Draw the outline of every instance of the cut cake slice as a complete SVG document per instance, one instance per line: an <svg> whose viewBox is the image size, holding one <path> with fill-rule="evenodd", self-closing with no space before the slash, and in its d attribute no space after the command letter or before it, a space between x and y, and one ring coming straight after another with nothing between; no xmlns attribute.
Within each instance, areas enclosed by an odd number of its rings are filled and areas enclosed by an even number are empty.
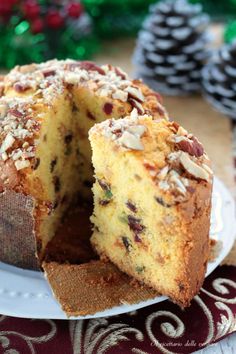
<svg viewBox="0 0 236 354"><path fill-rule="evenodd" d="M101 257L110 259L121 270L155 289L160 293L168 296L175 302L184 307L189 305L190 301L198 292L203 282L209 255L209 235L212 183L212 173L209 160L202 146L196 138L176 123L162 120L156 120L149 116L138 116L136 108L129 117L117 120L110 120L97 124L90 130L89 137L92 148L92 160L95 170L96 181L93 186L94 200L94 212L91 219L94 225L94 230L91 240L92 245Z"/></svg>

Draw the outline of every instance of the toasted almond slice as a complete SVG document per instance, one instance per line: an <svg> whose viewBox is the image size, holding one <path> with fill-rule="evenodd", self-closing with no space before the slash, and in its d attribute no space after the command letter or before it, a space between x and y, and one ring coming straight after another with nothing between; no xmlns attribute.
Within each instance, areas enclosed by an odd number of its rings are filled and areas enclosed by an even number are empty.
<svg viewBox="0 0 236 354"><path fill-rule="evenodd" d="M129 96L135 99L140 102L144 102L144 97L140 89L130 86L129 86L125 88L125 91L128 92Z"/></svg>
<svg viewBox="0 0 236 354"><path fill-rule="evenodd" d="M144 133L146 131L146 127L142 125L136 125L128 127L127 131L131 133L132 134L136 135L137 137L141 137Z"/></svg>
<svg viewBox="0 0 236 354"><path fill-rule="evenodd" d="M15 140L15 138L10 134L12 133L8 133L5 138L0 148L0 152L2 153L6 151L14 144Z"/></svg>
<svg viewBox="0 0 236 354"><path fill-rule="evenodd" d="M123 146L130 149L135 150L143 150L144 148L140 140L140 138L132 134L127 131L124 131L124 132L120 138L118 139L117 140L118 143Z"/></svg>
<svg viewBox="0 0 236 354"><path fill-rule="evenodd" d="M30 161L28 160L18 160L15 162L15 166L17 170L17 171L28 167L30 166Z"/></svg>
<svg viewBox="0 0 236 354"><path fill-rule="evenodd" d="M166 176L169 170L169 166L167 164L165 167L161 169L157 176L160 180L163 180Z"/></svg>
<svg viewBox="0 0 236 354"><path fill-rule="evenodd" d="M209 173L203 168L194 162L193 161L186 152L181 152L179 159L180 159L180 162L187 172L195 178L204 180L209 181Z"/></svg>

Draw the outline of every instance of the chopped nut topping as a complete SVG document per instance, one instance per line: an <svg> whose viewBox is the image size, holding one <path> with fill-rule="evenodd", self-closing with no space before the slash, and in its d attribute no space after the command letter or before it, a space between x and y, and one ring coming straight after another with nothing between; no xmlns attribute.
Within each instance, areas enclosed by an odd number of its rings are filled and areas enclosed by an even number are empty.
<svg viewBox="0 0 236 354"><path fill-rule="evenodd" d="M17 171L21 170L30 166L30 164L29 160L18 160L15 162L15 166L17 170Z"/></svg>
<svg viewBox="0 0 236 354"><path fill-rule="evenodd" d="M128 98L128 93L118 89L119 90L116 90L113 94L112 92L112 97L113 99L117 99L123 102L126 102Z"/></svg>
<svg viewBox="0 0 236 354"><path fill-rule="evenodd" d="M209 174L207 171L192 160L187 153L183 152L180 155L180 162L187 172L194 177L198 179L202 179L208 181L209 181Z"/></svg>
<svg viewBox="0 0 236 354"><path fill-rule="evenodd" d="M2 153L6 151L14 144L15 140L13 136L12 137L11 133L8 133L0 148L0 153Z"/></svg>
<svg viewBox="0 0 236 354"><path fill-rule="evenodd" d="M125 92L127 92L129 97L130 97L140 102L144 102L144 97L141 91L140 90L140 89L130 86L129 86L125 88Z"/></svg>
<svg viewBox="0 0 236 354"><path fill-rule="evenodd" d="M130 98L129 101L129 102L132 106L133 107L137 109L138 114L142 114L141 115L145 113L145 111L141 103L134 99Z"/></svg>
<svg viewBox="0 0 236 354"><path fill-rule="evenodd" d="M71 72L69 72L65 74L64 79L66 83L70 84L74 84L74 85L79 83L80 79L79 75L75 74L77 73Z"/></svg>
<svg viewBox="0 0 236 354"><path fill-rule="evenodd" d="M126 118L117 121L113 119L109 121L105 121L98 126L102 127L103 134L108 138L109 138L116 142L117 144L122 146L127 149L136 150L143 150L143 146L141 142L141 138L146 130L146 126L137 123L137 118ZM133 117L137 113L136 109L132 111ZM96 130L96 125L89 131L91 132Z"/></svg>
<svg viewBox="0 0 236 354"><path fill-rule="evenodd" d="M120 138L118 139L117 140L118 143L123 146L130 149L135 150L142 150L144 149L142 144L140 140L140 135L136 136L138 135L133 134L128 131L124 131L124 132Z"/></svg>
<svg viewBox="0 0 236 354"><path fill-rule="evenodd" d="M169 170L169 166L167 165L157 174L159 175L157 175L160 180L162 180L166 177Z"/></svg>
<svg viewBox="0 0 236 354"><path fill-rule="evenodd" d="M180 140L180 139L176 141L176 144L179 149L187 153L192 156L199 157L203 155L204 151L203 147L198 141L196 138L192 137L192 139L181 137L179 138L183 138Z"/></svg>

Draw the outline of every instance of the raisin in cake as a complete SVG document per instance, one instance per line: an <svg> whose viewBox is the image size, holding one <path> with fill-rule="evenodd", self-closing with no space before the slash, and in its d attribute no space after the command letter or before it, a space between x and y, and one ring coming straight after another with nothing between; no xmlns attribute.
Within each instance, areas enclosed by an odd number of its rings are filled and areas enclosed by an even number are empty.
<svg viewBox="0 0 236 354"><path fill-rule="evenodd" d="M192 298L199 290L203 282L209 253L209 234L212 182L212 172L209 166L209 160L202 146L196 138L176 123L165 120L156 120L147 115L139 116L135 108L130 117L117 120L108 120L94 126L89 133L93 154L92 159L95 170L96 181L93 187L94 197L94 212L92 219L94 230L91 240L93 246L101 257L108 258L123 271L168 296L182 306L187 306Z"/></svg>
<svg viewBox="0 0 236 354"><path fill-rule="evenodd" d="M1 168L0 181L0 240L1 244L0 255L0 260L24 267L35 268L37 264L35 253L42 257L46 246L55 233L57 227L66 209L77 194L85 198L89 198L91 193L92 174L90 145L88 139L88 129L96 123L111 117L119 118L127 115L135 107L141 113L150 112L157 117L165 118L166 114L159 100L159 96L138 81L131 81L121 69L106 65L100 67L90 62L79 62L71 60L61 61L54 60L45 63L22 66L14 68L8 75L0 78L0 164Z"/></svg>

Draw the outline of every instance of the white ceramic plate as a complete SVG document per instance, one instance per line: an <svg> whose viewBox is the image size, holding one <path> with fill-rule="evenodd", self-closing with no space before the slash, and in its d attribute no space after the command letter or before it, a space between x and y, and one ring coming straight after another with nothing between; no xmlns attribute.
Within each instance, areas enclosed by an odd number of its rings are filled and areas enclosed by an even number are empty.
<svg viewBox="0 0 236 354"><path fill-rule="evenodd" d="M25 270L5 264L0 262L0 314L18 317L28 318L61 319L68 319L53 296L49 286L44 277L43 273L34 271ZM222 247L219 254L215 260L208 264L206 276L210 274L221 262L229 252L234 242L236 229L236 224L234 202L232 197L221 181L215 177L213 191L213 204L211 222L211 237L222 242ZM144 301L133 305L121 305L90 316L71 318L69 319L80 319L102 317L110 316L128 312L153 304L163 301L167 298L163 296L159 296L151 300Z"/></svg>

